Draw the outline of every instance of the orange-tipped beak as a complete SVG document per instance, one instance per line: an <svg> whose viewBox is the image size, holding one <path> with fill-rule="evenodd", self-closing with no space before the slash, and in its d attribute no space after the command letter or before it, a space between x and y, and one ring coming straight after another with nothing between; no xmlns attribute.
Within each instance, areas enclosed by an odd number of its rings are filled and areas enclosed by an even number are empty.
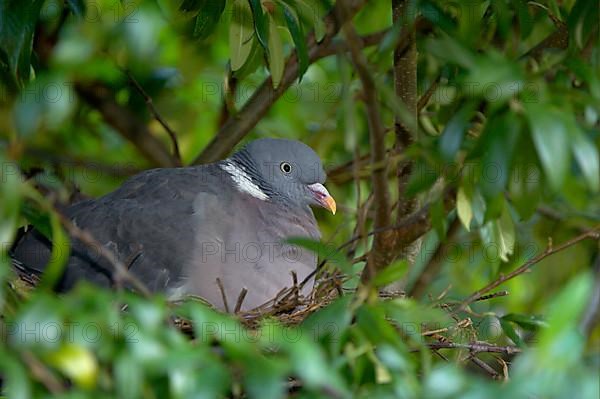
<svg viewBox="0 0 600 399"><path fill-rule="evenodd" d="M329 210L335 215L336 211L336 203L332 196L329 196L324 199L325 205L324 207Z"/></svg>
<svg viewBox="0 0 600 399"><path fill-rule="evenodd" d="M313 193L316 200L321 206L330 211L335 215L336 211L336 203L332 196L330 195L328 191L323 185L319 183L315 183L308 186L312 193Z"/></svg>

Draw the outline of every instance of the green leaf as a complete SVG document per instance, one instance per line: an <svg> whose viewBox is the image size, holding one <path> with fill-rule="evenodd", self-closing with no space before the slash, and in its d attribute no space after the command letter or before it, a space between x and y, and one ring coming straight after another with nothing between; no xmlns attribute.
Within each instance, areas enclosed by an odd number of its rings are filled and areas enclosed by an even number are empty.
<svg viewBox="0 0 600 399"><path fill-rule="evenodd" d="M259 66L263 63L265 51L257 40L252 40L252 48L248 57L246 61L242 67L233 73L234 76L239 79L242 79L255 72Z"/></svg>
<svg viewBox="0 0 600 399"><path fill-rule="evenodd" d="M535 212L538 207L542 192L541 177L542 173L539 169L536 163L530 163L524 153L521 160L515 164L509 183L511 199L512 204L513 204L521 217L525 220L529 219Z"/></svg>
<svg viewBox="0 0 600 399"><path fill-rule="evenodd" d="M290 238L285 242L305 248L317 254L322 259L326 259L334 264L346 274L350 274L352 271L352 264L347 260L345 256L334 248L318 241L302 237L297 237L295 238Z"/></svg>
<svg viewBox="0 0 600 399"><path fill-rule="evenodd" d="M524 103L526 110L530 125L533 140L544 171L549 180L550 184L555 190L559 190L568 172L570 160L569 141L567 131L560 114L561 111L550 105L538 103Z"/></svg>
<svg viewBox="0 0 600 399"><path fill-rule="evenodd" d="M513 113L500 113L502 114L490 117L486 124L482 139L480 141L480 146L483 152L479 185L482 194L487 198L494 197L505 191L508 183L510 172L510 168L522 127L521 119L517 118Z"/></svg>
<svg viewBox="0 0 600 399"><path fill-rule="evenodd" d="M572 7L567 20L568 30L573 33L570 36L570 41L575 43L578 48L583 48L587 41L589 35L594 32L594 29L598 24L600 8L596 1L578 0Z"/></svg>
<svg viewBox="0 0 600 399"><path fill-rule="evenodd" d="M4 1L0 2L0 71L7 71L10 78L7 83L11 86L17 87L21 87L30 79L31 65L31 57L33 42L33 36L42 5L44 0L29 0L27 1Z"/></svg>
<svg viewBox="0 0 600 399"><path fill-rule="evenodd" d="M249 397L259 399L273 399L282 398L285 390L285 374L288 370L280 364L282 361L273 361L276 359L268 359L261 356L251 360L251 364L247 364L246 370L245 381L248 391Z"/></svg>
<svg viewBox="0 0 600 399"><path fill-rule="evenodd" d="M28 399L33 397L31 391L33 382L29 377L26 369L20 362L17 357L13 356L6 350L4 344L0 348L0 370L2 370L3 380L2 394L2 398L21 399Z"/></svg>
<svg viewBox="0 0 600 399"><path fill-rule="evenodd" d="M22 208L22 212L25 217L30 224L43 235L50 240L52 240L52 229L51 225L50 218L47 212L43 212L34 207L29 203L25 202Z"/></svg>
<svg viewBox="0 0 600 399"><path fill-rule="evenodd" d="M98 376L98 364L95 357L91 351L83 345L72 343L64 343L58 350L53 352L47 356L48 362L58 369L78 385L84 388L89 389L95 387Z"/></svg>
<svg viewBox="0 0 600 399"><path fill-rule="evenodd" d="M446 125L439 141L439 150L443 159L448 162L453 161L460 148L474 110L475 106L473 102L469 102L461 107L449 121Z"/></svg>
<svg viewBox="0 0 600 399"><path fill-rule="evenodd" d="M543 318L539 316L533 315L525 315L513 313L510 313L502 317L502 321L503 320L509 321L517 324L523 328L532 331L536 331L540 328L544 328L548 326L547 321Z"/></svg>
<svg viewBox="0 0 600 399"><path fill-rule="evenodd" d="M54 212L50 216L50 223L52 230L52 248L50 260L44 271L40 285L49 289L53 288L62 275L70 254L70 244L68 235L64 231L62 227L58 216Z"/></svg>
<svg viewBox="0 0 600 399"><path fill-rule="evenodd" d="M214 31L217 26L226 5L226 1L216 0L202 2L202 5L196 18L193 36L200 39L205 39Z"/></svg>
<svg viewBox="0 0 600 399"><path fill-rule="evenodd" d="M529 11L528 4L524 2L519 1L514 3L517 9L517 13L519 24L519 29L521 41L522 40L526 39L531 33L533 29L533 17Z"/></svg>
<svg viewBox="0 0 600 399"><path fill-rule="evenodd" d="M445 241L448 225L446 213L444 206L443 201L438 199L431 204L429 212L430 212L430 216L435 231L440 241Z"/></svg>
<svg viewBox="0 0 600 399"><path fill-rule="evenodd" d="M247 0L233 0L232 15L229 33L229 38L231 65L231 70L236 71L243 66L251 52L254 33L254 28L251 8Z"/></svg>
<svg viewBox="0 0 600 399"><path fill-rule="evenodd" d="M350 295L346 295L337 299L319 311L313 313L302 322L301 329L311 336L315 342L327 337L331 342L340 342L340 337L350 324L352 317L352 313L350 309L350 304L353 297Z"/></svg>
<svg viewBox="0 0 600 399"><path fill-rule="evenodd" d="M507 206L505 202L499 219L488 221L480 231L483 242L498 251L498 256L503 262L508 262L508 256L513 255L515 240L515 231L513 222Z"/></svg>
<svg viewBox="0 0 600 399"><path fill-rule="evenodd" d="M326 26L324 21L325 9L321 1L317 0L294 0L298 12L303 18L312 23L314 29L316 42L321 42L326 33Z"/></svg>
<svg viewBox="0 0 600 399"><path fill-rule="evenodd" d="M508 261L508 256L513 254L514 250L515 240L515 227L511 216L509 210L508 206L505 201L505 204L502 214L497 223L498 232L498 236L501 252L501 259L506 262Z"/></svg>
<svg viewBox="0 0 600 399"><path fill-rule="evenodd" d="M308 335L302 333L302 330L292 327L285 327L272 323L264 326L260 333L261 339L267 340L270 345L274 343L281 347L288 355L293 374L299 376L309 389L326 389L330 392L339 397L347 397L347 390L343 380L335 368L328 363L327 358L324 351L318 343L313 341Z"/></svg>
<svg viewBox="0 0 600 399"><path fill-rule="evenodd" d="M503 318L500 318L499 321L502 328L504 332L517 346L522 348L527 347L525 343L518 334L515 330L510 322Z"/></svg>
<svg viewBox="0 0 600 399"><path fill-rule="evenodd" d="M254 29L257 36L259 42L264 49L268 52L268 37L270 33L268 25L269 21L266 14L263 11L261 4L261 0L249 0L250 2L254 23Z"/></svg>
<svg viewBox="0 0 600 399"><path fill-rule="evenodd" d="M373 278L372 283L377 287L382 287L390 284L397 281L406 275L408 269L408 265L407 261L403 259L404 260L397 261L388 266L382 270Z"/></svg>
<svg viewBox="0 0 600 399"><path fill-rule="evenodd" d="M456 202L458 216L461 222L467 231L470 231L470 226L473 216L473 212L471 206L471 201L467 195L463 187L460 187L457 193L457 197Z"/></svg>
<svg viewBox="0 0 600 399"><path fill-rule="evenodd" d="M456 23L454 18L449 15L434 2L430 1L423 0L418 2L421 13L423 17L429 20L437 26L442 30L449 34L451 34L456 31Z"/></svg>
<svg viewBox="0 0 600 399"><path fill-rule="evenodd" d="M304 74L308 68L309 64L309 56L306 42L306 38L299 20L296 14L292 8L284 4L283 10L285 19L289 30L295 45L298 61L299 68L298 73L299 81L301 81Z"/></svg>
<svg viewBox="0 0 600 399"><path fill-rule="evenodd" d="M411 197L432 187L439 177L439 171L442 169L429 164L424 161L419 159L420 160L415 161L406 189L406 196Z"/></svg>
<svg viewBox="0 0 600 399"><path fill-rule="evenodd" d="M581 81L586 83L589 87L589 91L593 98L600 101L600 76L595 68L588 63L578 58L568 58L565 63Z"/></svg>
<svg viewBox="0 0 600 399"><path fill-rule="evenodd" d="M276 22L273 18L270 18L269 24L268 57L273 87L276 89L280 84L284 71L285 61L283 51L283 46Z"/></svg>
<svg viewBox="0 0 600 399"><path fill-rule="evenodd" d="M79 18L84 18L86 13L86 5L84 1L82 0L67 0L67 3L72 12Z"/></svg>
<svg viewBox="0 0 600 399"><path fill-rule="evenodd" d="M14 238L21 207L21 177L19 169L16 163L6 161L1 152L0 155L0 163L2 166L2 184L0 184L0 243L7 244L12 243ZM0 249L0 257L2 253L6 248Z"/></svg>
<svg viewBox="0 0 600 399"><path fill-rule="evenodd" d="M130 356L119 356L114 361L114 374L116 389L119 398L128 399L132 399L139 398L142 390L143 373L141 368L137 366L138 362L137 360Z"/></svg>
<svg viewBox="0 0 600 399"><path fill-rule="evenodd" d="M577 126L575 121L572 128L573 136L571 142L571 147L575 158L588 184L593 192L598 192L600 188L600 164L598 150L591 139Z"/></svg>
<svg viewBox="0 0 600 399"><path fill-rule="evenodd" d="M177 9L181 12L186 13L195 13L199 11L201 9L205 2L205 0L183 0Z"/></svg>

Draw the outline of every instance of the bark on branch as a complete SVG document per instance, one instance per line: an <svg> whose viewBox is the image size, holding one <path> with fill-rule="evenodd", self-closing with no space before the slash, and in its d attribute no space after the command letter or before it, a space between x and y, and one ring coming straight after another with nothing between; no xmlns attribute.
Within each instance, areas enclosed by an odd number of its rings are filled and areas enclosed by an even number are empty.
<svg viewBox="0 0 600 399"><path fill-rule="evenodd" d="M389 193L387 187L387 177L385 135L386 131L381 116L375 81L369 69L368 63L364 55L361 51L360 39L351 23L347 23L344 27L344 31L350 51L351 58L363 86L364 100L367 112L371 150L371 165L383 164L382 168L372 170L372 181L375 211L374 223L375 229L380 228L388 224L390 212L390 206ZM374 275L376 271L375 266L389 261L385 249L389 244L389 240L395 234L391 230L379 233L375 235L372 249L363 275L367 280Z"/></svg>
<svg viewBox="0 0 600 399"><path fill-rule="evenodd" d="M99 83L90 84L76 83L75 87L77 92L81 98L100 112L106 122L121 134L121 135L134 144L141 154L153 164L162 167L172 167L177 166L177 160L168 151L161 141L154 136L147 125L143 122L129 109L118 104L111 89L104 85Z"/></svg>

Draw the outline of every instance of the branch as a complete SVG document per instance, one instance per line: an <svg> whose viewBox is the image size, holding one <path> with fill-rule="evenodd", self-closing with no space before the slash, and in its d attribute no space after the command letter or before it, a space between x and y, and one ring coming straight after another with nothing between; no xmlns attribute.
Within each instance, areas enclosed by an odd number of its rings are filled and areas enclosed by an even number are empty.
<svg viewBox="0 0 600 399"><path fill-rule="evenodd" d="M567 24L560 21L554 21L558 29L552 33L543 40L540 43L529 50L520 57L518 58L523 59L529 57L531 57L536 60L540 59L544 51L548 49L565 49L568 47L569 39L569 33Z"/></svg>
<svg viewBox="0 0 600 399"><path fill-rule="evenodd" d="M115 275L114 280L119 284L122 282L127 282L142 295L146 297L151 296L151 293L145 285L133 275L129 272L128 268L120 261L114 253L103 245L92 236L89 232L78 227L70 220L57 211L56 212L61 222L61 223L72 237L77 239L93 251L97 251L98 254L104 258L113 266Z"/></svg>
<svg viewBox="0 0 600 399"><path fill-rule="evenodd" d="M416 39L416 25L409 20L408 7L408 0L392 0L392 6L393 24L400 24L406 37L403 46L399 45L395 48L393 56L393 76L395 93L406 107L411 117L411 123L416 126L418 109L417 98L417 62ZM397 173L398 177L398 193L399 203L396 217L398 221L411 212L417 207L417 198L407 198L405 191L412 171L412 162L404 162L399 165ZM399 118L395 117L395 149L402 154L415 140L408 125ZM405 242L399 242L400 247L404 247L411 243Z"/></svg>
<svg viewBox="0 0 600 399"><path fill-rule="evenodd" d="M513 346L497 346L479 342L466 344L450 342L435 342L433 343L427 343L427 346L431 349L466 349L472 352L477 353L483 352L492 353L501 353L510 355L520 353L521 349L517 347ZM412 351L418 351L417 349Z"/></svg>
<svg viewBox="0 0 600 399"><path fill-rule="evenodd" d="M144 99L148 109L155 119L158 121L168 134L173 146L173 154L178 167L182 165L182 161L176 134L168 124L162 117L158 112L154 105L152 98L148 95L129 70L124 70L124 72L127 76L129 80Z"/></svg>
<svg viewBox="0 0 600 399"><path fill-rule="evenodd" d="M465 310L472 302L476 301L485 294L507 281L529 270L531 267L547 257L566 249L584 240L589 239L600 240L600 224L594 228L574 238L567 241L556 247L554 247L550 244L544 251L528 261L507 275L502 275L496 280L477 291L463 301L461 305L454 313Z"/></svg>
<svg viewBox="0 0 600 399"><path fill-rule="evenodd" d="M29 350L26 350L21 353L21 357L23 361L27 366L33 377L43 384L48 390L48 391L54 395L59 395L65 392L65 388L61 382L47 366L42 362Z"/></svg>
<svg viewBox="0 0 600 399"><path fill-rule="evenodd" d="M376 230L388 224L390 211L390 202L389 198L387 172L385 140L386 131L382 121L375 81L372 75L367 60L361 51L360 40L352 24L348 23L343 27L351 58L363 87L364 101L367 111L367 116L370 136L371 154L371 164L375 165L382 164L382 167L372 171L372 181L375 211L374 224ZM386 249L389 245L389 234L379 233L375 235L372 249L363 276L367 280L376 274L376 270L383 264L387 264L389 260Z"/></svg>
<svg viewBox="0 0 600 399"><path fill-rule="evenodd" d="M225 157L261 119L273 105L297 79L299 69L297 57L294 52L287 60L281 81L276 90L273 87L270 75L254 93L238 113L226 122L212 140L192 163L197 164L214 162ZM334 9L325 17L326 33L321 43L317 43L313 32L308 38L309 60L310 64L328 54L321 54L323 49L329 47L333 38L339 31L344 21L336 18L342 7L340 2L336 2ZM361 0L350 0L344 10L345 18L352 18L362 7L365 2Z"/></svg>
<svg viewBox="0 0 600 399"><path fill-rule="evenodd" d="M154 137L147 125L141 121L128 109L118 104L111 89L103 84L97 83L92 84L76 83L75 88L82 99L95 108L101 113L107 123L120 133L124 137L134 144L143 156L155 165L163 167L172 167L177 165L177 160L170 155L161 141Z"/></svg>

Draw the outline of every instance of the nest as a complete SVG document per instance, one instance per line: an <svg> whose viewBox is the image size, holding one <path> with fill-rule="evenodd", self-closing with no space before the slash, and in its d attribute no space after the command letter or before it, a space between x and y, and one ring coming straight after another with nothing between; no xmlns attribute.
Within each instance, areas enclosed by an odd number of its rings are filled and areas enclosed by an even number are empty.
<svg viewBox="0 0 600 399"><path fill-rule="evenodd" d="M302 295L302 283L298 284L296 278L292 287L283 289L271 300L257 308L250 310L240 311L244 295L240 295L234 311L228 313L233 313L244 327L250 329L257 329L264 318L274 319L285 326L292 326L299 325L310 315L329 304L344 293L342 286L347 278L336 272L331 273L325 273L318 279L310 293L306 295ZM25 300L31 291L39 284L40 276L28 272L22 268L14 268L16 276L8 282L10 291L14 293L18 300ZM193 327L190 321L177 317L173 322L176 327L186 334L192 334ZM198 297L190 297L190 299L197 300L214 309L213 305ZM183 301L175 301L174 306L179 304Z"/></svg>

